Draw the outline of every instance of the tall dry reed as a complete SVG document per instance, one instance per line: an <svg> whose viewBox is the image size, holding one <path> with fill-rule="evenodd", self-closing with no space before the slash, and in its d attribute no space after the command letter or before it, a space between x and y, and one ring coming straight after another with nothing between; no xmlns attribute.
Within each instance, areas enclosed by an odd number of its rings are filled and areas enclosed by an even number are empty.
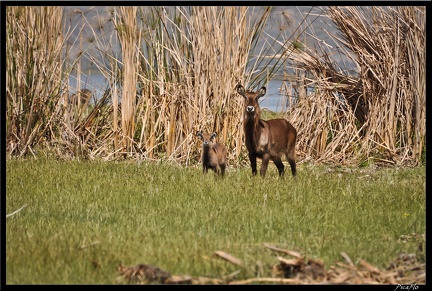
<svg viewBox="0 0 432 291"><path fill-rule="evenodd" d="M64 39L62 31L62 7L51 6L47 7L39 6L7 6L6 11L6 142L7 152L12 155L22 156L33 152L33 148L41 142L58 138L58 126L61 122L60 101L62 90L61 82L62 70L62 51L64 44Z"/></svg>
<svg viewBox="0 0 432 291"><path fill-rule="evenodd" d="M121 45L123 76L123 81L121 105L122 120L121 120L123 137L122 139L123 151L128 152L132 152L132 141L134 137L135 123L136 84L136 80L139 42L140 40L136 22L138 8L136 6L128 7L130 6L116 8L116 17L114 19L114 23Z"/></svg>

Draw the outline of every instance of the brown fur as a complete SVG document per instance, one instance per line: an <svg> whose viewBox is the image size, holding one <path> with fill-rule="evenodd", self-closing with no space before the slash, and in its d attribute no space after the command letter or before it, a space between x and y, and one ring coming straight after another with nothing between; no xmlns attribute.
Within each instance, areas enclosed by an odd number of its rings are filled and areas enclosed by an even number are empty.
<svg viewBox="0 0 432 291"><path fill-rule="evenodd" d="M207 173L209 168L213 170L216 174L220 174L223 176L225 172L227 151L226 147L222 144L218 143L213 140L217 133L210 134L199 131L196 134L203 142L202 165L203 163L203 173Z"/></svg>
<svg viewBox="0 0 432 291"><path fill-rule="evenodd" d="M297 135L296 129L285 119L273 119L267 121L260 119L260 107L258 101L259 98L265 95L266 91L265 87L260 88L257 92L245 91L244 87L240 84L235 87L237 92L245 98L244 109L244 129L246 146L249 153L249 157L253 175L257 174L256 158L262 159L262 165L260 171L261 176L264 177L266 173L269 161L272 160L278 169L279 175L284 175L284 167L281 158L284 154L291 168L292 175L296 176L295 146Z"/></svg>

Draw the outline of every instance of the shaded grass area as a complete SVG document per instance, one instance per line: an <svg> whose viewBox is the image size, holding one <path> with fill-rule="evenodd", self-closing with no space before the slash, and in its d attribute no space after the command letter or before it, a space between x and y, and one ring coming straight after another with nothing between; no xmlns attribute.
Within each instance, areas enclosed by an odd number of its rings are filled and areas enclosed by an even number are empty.
<svg viewBox="0 0 432 291"><path fill-rule="evenodd" d="M300 164L295 180L287 171L284 178L278 178L275 166L270 164L266 179L253 177L249 168L229 168L225 178L202 174L201 165L182 167L166 163L151 163L37 160L7 160L6 187L6 213L11 213L26 204L26 208L6 220L6 284L111 284L120 283L116 269L119 264L129 265L146 264L156 266L173 274L222 278L240 269L236 279L270 275L271 266L277 263L275 253L263 247L263 243L270 243L280 247L297 251L310 258L320 258L328 266L342 260L339 252L345 251L355 263L361 258L383 269L400 253L416 253L420 241L401 239L405 235L425 233L425 182L426 176L425 167L380 169L366 168L333 168ZM219 249L237 257L243 261L243 267L235 266L212 255Z"/></svg>

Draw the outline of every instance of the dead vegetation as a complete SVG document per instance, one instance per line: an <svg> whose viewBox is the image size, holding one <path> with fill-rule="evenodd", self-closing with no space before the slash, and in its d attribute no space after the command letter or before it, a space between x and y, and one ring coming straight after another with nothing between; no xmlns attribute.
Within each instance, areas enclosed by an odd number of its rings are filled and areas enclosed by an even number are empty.
<svg viewBox="0 0 432 291"><path fill-rule="evenodd" d="M220 141L227 146L231 164L236 167L242 163L245 153L241 108L242 99L237 97L234 88L240 82L250 89L267 84L283 63L283 73L291 77L281 81L281 91L287 98L290 107L283 114L298 130L297 154L299 161L342 164L420 165L425 158L426 72L426 10L424 6L368 7L323 7L323 12L338 30L337 35L328 34L340 46L332 47L318 39L318 46L310 44L315 35L292 27L293 33L284 39L268 37L264 29L273 12L271 6L258 11L256 7L109 7L94 27L86 16L89 11L73 11L74 18L63 22L62 7L7 7L6 15L6 89L6 151L9 156L36 155L36 151L53 152L60 158L75 157L113 159L165 159L187 165L199 161L199 144L194 141L194 133L200 129L219 132ZM81 72L81 61L85 57L108 79L108 88L101 88L102 97L93 104L78 112L63 105L68 95L81 88L70 89L67 81L74 70ZM352 74L335 61L334 56L342 56L356 66L357 74ZM84 36L91 42L90 48L81 47ZM261 63L268 59L278 60L276 65ZM78 32L77 39L70 39L73 31ZM270 50L277 45L283 47L276 51ZM291 21L282 27L296 25ZM114 53L117 46L121 54Z"/></svg>
<svg viewBox="0 0 432 291"><path fill-rule="evenodd" d="M120 275L116 281L131 284L231 284L235 285L258 284L355 284L373 284L410 285L414 284L419 285L426 284L426 266L424 254L419 257L419 254L401 254L385 269L380 269L361 259L356 266L347 254L342 251L341 256L345 261L326 267L322 260L307 258L294 251L282 249L269 244L263 246L281 255L275 256L278 262L270 267L271 277L261 277L238 280L233 279L240 271L236 272L225 278L194 277L187 275L173 275L156 267L143 264L130 267L119 265L117 269ZM222 259L237 266L243 266L242 261L232 255L222 251L216 251L213 257Z"/></svg>
<svg viewBox="0 0 432 291"><path fill-rule="evenodd" d="M425 132L425 45L425 7L330 7L327 13L338 29L339 34L332 37L343 45L344 54L353 60L358 69L359 76L352 76L341 71L330 57L335 52L324 45L315 50L306 46L301 50L292 46L288 48L290 57L300 69L303 83L307 86L315 86L316 90L306 98L299 98L297 105L289 117L299 131L299 148L303 150L303 157L325 162L340 163L360 162L368 157L380 164L388 165L417 164L424 149L424 135L418 133Z"/></svg>

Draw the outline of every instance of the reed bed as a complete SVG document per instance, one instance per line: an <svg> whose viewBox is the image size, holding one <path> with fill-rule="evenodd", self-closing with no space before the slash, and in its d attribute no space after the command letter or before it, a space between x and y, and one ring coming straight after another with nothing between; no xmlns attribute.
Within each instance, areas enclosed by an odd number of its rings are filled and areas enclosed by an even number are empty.
<svg viewBox="0 0 432 291"><path fill-rule="evenodd" d="M353 9L348 7L343 9L331 7L329 11L329 16L337 25L343 34L343 38L339 38L351 51L355 52L357 62L360 68L360 80L359 89L364 103L365 127L364 137L359 144L359 154L366 156L371 154L382 157L380 161L391 164L404 164L407 160L418 164L424 151L426 100L425 90L426 56L426 22L426 7L417 7L399 6L394 8L371 7L367 9ZM372 20L369 26L364 22L368 19Z"/></svg>
<svg viewBox="0 0 432 291"><path fill-rule="evenodd" d="M289 58L300 68L312 76L305 79L305 86L315 86L315 91L305 98L299 97L290 117L295 127L299 129L299 155L306 159L312 159L319 162L344 163L355 163L359 164L370 162L387 165L415 165L424 161L425 147L425 66L425 7L399 7L395 8L381 7L329 7L328 16L334 23L340 32L339 36L332 36L345 47L344 53L357 64L360 76L351 76L338 68L330 56L335 51L328 51L325 46L313 50L305 46L301 50L293 46L287 47Z"/></svg>
<svg viewBox="0 0 432 291"><path fill-rule="evenodd" d="M291 80L280 82L290 104L286 111L279 114L289 119L298 130L297 154L300 161L359 165L370 162L387 165L419 165L425 161L425 44L425 7L329 7L322 10L337 29L339 35L329 35L340 45L338 50L321 42L313 47L308 40L318 38L301 28L292 27L293 33L284 38L279 35L271 37L264 31L275 11L272 7L169 7L151 7L108 7L105 15L98 15L95 20L86 18L86 12L77 13L79 20L61 25L63 14L62 7L7 7L7 101L6 124L7 152L9 156L43 153L65 158L70 157L113 159L163 159L186 165L198 163L200 146L194 134L198 130L218 132L218 141L227 145L230 164L238 166L246 161L246 150L243 145L242 116L241 110L243 99L235 93L234 86L240 82L250 89L267 84L281 67L296 71ZM73 70L79 69L81 58L89 60L108 80L108 86L101 89L103 96L78 114L65 100L69 92L67 79ZM331 58L336 54L342 54L357 66L359 75L351 75ZM84 32L91 46L83 49L81 42ZM72 32L78 32L80 39L71 39ZM314 87L313 93L307 93L306 87ZM73 56L72 49L79 53Z"/></svg>
<svg viewBox="0 0 432 291"><path fill-rule="evenodd" d="M16 6L7 8L6 37L6 126L6 144L7 152L12 155L22 156L33 153L33 148L41 142L57 138L58 122L61 118L60 105L62 90L61 84L62 78L62 50L64 43L64 36L61 30L62 22L62 7L37 7Z"/></svg>

